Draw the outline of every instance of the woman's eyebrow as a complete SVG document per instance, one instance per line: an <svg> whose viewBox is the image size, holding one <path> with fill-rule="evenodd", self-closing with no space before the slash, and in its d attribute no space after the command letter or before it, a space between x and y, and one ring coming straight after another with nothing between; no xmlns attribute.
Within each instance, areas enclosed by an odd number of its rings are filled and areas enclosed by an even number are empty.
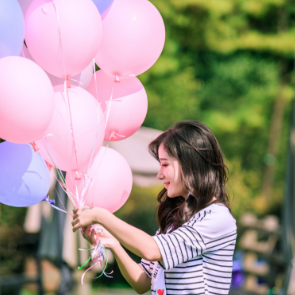
<svg viewBox="0 0 295 295"><path fill-rule="evenodd" d="M159 160L169 161L167 160L169 159L163 158L159 158Z"/></svg>

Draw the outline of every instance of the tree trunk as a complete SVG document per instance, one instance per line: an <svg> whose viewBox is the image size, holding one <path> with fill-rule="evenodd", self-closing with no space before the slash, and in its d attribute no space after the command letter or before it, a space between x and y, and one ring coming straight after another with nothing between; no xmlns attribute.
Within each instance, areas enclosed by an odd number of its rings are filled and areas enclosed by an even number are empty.
<svg viewBox="0 0 295 295"><path fill-rule="evenodd" d="M280 141L282 124L283 120L286 103L286 100L284 96L284 89L286 85L286 82L284 78L282 78L279 86L279 90L277 98L275 102L271 123L270 130L269 141L268 146L267 153L273 155L276 159L277 157ZM275 162L273 165L266 165L264 176L262 188L262 196L269 200L271 197L273 182L275 166Z"/></svg>

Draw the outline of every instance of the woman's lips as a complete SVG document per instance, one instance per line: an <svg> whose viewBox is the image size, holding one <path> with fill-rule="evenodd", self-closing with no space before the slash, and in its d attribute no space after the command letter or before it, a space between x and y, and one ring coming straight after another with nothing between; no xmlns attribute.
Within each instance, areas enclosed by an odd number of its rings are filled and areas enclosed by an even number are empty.
<svg viewBox="0 0 295 295"><path fill-rule="evenodd" d="M168 188L170 184L170 183L166 185L165 188L165 189L169 189Z"/></svg>

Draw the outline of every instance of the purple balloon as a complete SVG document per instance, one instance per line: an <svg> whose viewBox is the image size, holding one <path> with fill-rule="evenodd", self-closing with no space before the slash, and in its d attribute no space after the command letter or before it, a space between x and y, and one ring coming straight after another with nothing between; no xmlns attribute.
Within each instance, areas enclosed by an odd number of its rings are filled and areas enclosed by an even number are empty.
<svg viewBox="0 0 295 295"><path fill-rule="evenodd" d="M25 207L33 205L43 200L47 196L50 185L50 175L46 163L40 154L34 151L31 145L27 144L18 144L7 142L0 143L0 202L7 205L17 207Z"/></svg>
<svg viewBox="0 0 295 295"><path fill-rule="evenodd" d="M99 12L101 15L105 13L111 6L114 0L92 0L99 11Z"/></svg>
<svg viewBox="0 0 295 295"><path fill-rule="evenodd" d="M17 0L0 0L0 58L8 56L19 56L21 52L23 44L25 31L24 17L20 6Z"/></svg>

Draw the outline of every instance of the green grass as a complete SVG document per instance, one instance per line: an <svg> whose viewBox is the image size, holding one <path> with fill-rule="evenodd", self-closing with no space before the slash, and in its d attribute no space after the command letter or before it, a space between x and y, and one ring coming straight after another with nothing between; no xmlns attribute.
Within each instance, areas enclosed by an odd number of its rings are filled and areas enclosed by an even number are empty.
<svg viewBox="0 0 295 295"><path fill-rule="evenodd" d="M21 290L20 295L37 295L37 292L34 292L26 290L22 289L24 290Z"/></svg>

